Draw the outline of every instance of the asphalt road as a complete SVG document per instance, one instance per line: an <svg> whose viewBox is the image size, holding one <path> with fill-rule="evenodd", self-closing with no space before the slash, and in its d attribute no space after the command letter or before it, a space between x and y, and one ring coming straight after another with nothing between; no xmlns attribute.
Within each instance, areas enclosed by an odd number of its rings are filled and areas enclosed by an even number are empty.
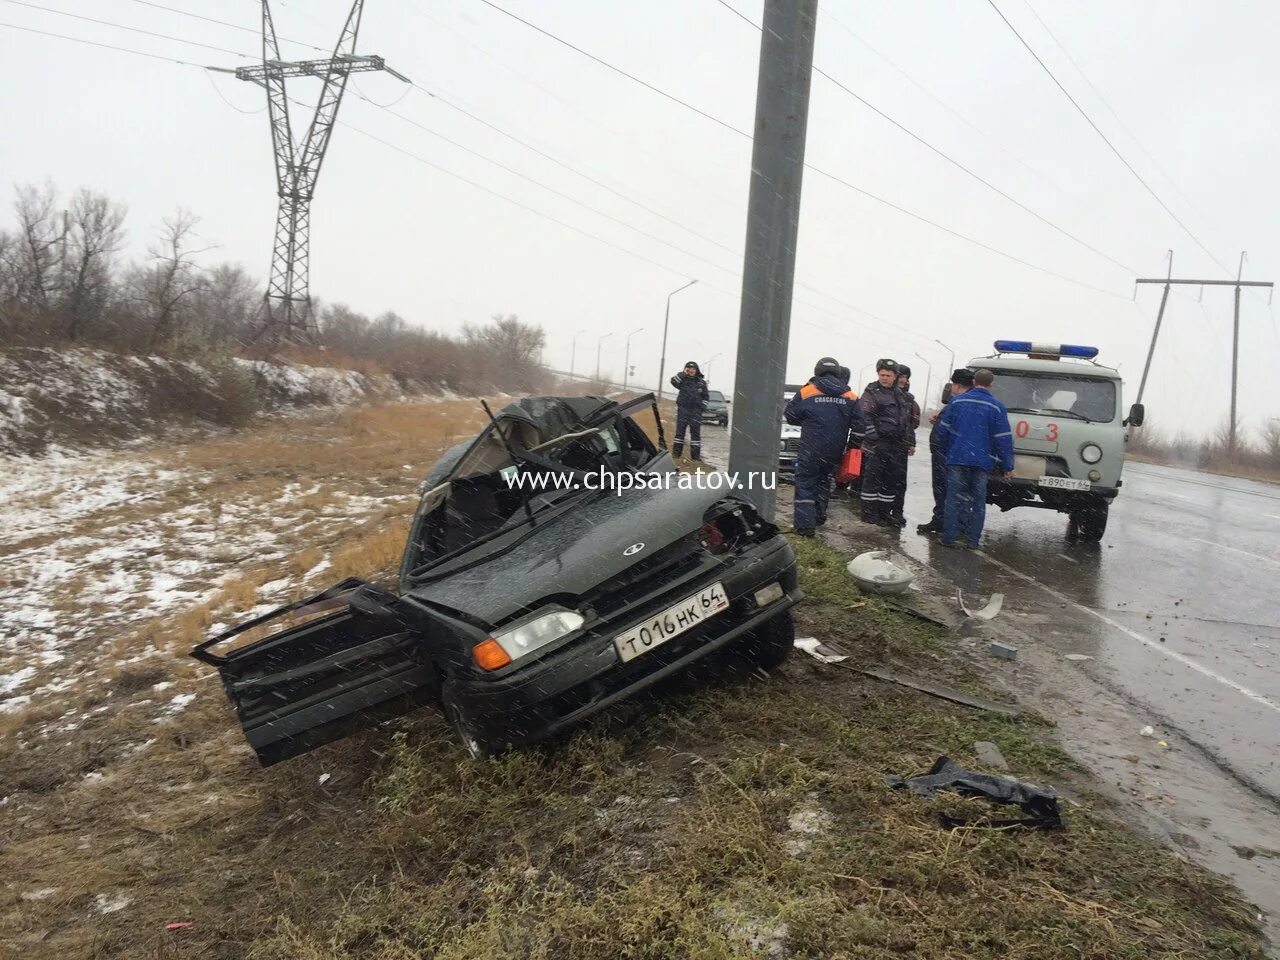
<svg viewBox="0 0 1280 960"><path fill-rule="evenodd" d="M925 432L917 455L910 460L906 529L894 532L859 523L854 502L835 500L824 537L848 551L888 547L920 565L918 584L939 608L958 618L952 597L957 587L978 607L993 593L1005 594L1004 612L966 642L977 663L990 669L992 680L1055 719L1063 744L1096 773L1131 815L1193 859L1234 878L1248 897L1266 908L1268 933L1280 945L1280 940L1280 761L1280 487L1130 461L1101 544L1070 543L1065 514L1023 507L1006 513L990 508L981 551L951 550L915 533L915 525L929 520L933 503ZM704 458L720 468L728 465L728 430L705 427ZM991 659L983 651L990 638L1020 646L1015 663ZM790 488L779 490L779 525L790 526Z"/></svg>
<svg viewBox="0 0 1280 960"><path fill-rule="evenodd" d="M898 535L868 530L977 598L1003 592L1007 608L1031 617L1043 642L1061 652L1092 657L1089 671L1148 712L1154 727L1176 731L1203 749L1242 783L1280 805L1280 487L1148 464L1127 463L1122 492L1113 505L1107 533L1100 545L1068 542L1066 515L1024 507L1005 513L989 508L982 553L948 550L915 533L915 524L928 521L933 506L926 436L922 430L920 450L910 462L906 528ZM727 430L705 426L706 458L719 466L727 465Z"/></svg>

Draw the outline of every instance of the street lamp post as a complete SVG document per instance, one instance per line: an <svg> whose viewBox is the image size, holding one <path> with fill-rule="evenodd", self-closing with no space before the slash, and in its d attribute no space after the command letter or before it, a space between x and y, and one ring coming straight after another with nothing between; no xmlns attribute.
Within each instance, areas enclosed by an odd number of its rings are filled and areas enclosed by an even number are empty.
<svg viewBox="0 0 1280 960"><path fill-rule="evenodd" d="M710 371L712 362L723 354L717 353L705 361L703 375L709 384L710 381Z"/></svg>
<svg viewBox="0 0 1280 960"><path fill-rule="evenodd" d="M664 316L663 333L657 389L657 398L661 400L664 386L665 355L667 340L671 301L675 294L697 283L697 279L693 279L681 287L671 292L667 297L666 308Z"/></svg>
<svg viewBox="0 0 1280 960"><path fill-rule="evenodd" d="M954 363L955 353L953 349L940 341L935 339L935 343L947 350L949 354L949 363L947 372L949 377L951 373L955 370Z"/></svg>
<svg viewBox="0 0 1280 960"><path fill-rule="evenodd" d="M630 363L629 365L630 338L641 331L645 328L637 328L627 335L624 365L624 372L623 389L626 390L628 384Z"/></svg>
<svg viewBox="0 0 1280 960"><path fill-rule="evenodd" d="M579 330L574 335L572 340L571 351L570 378L573 379L575 371L576 353L576 342L578 338L585 330Z"/></svg>
<svg viewBox="0 0 1280 960"><path fill-rule="evenodd" d="M929 393L931 382L931 366L930 362L918 353L913 354L924 363L926 367L926 382L924 394L925 402L921 409L922 416L926 413L929 401Z"/></svg>
<svg viewBox="0 0 1280 960"><path fill-rule="evenodd" d="M597 383L600 383L601 371L601 346L604 340L611 336L612 332L605 334L598 338L597 349L597 359L595 379Z"/></svg>

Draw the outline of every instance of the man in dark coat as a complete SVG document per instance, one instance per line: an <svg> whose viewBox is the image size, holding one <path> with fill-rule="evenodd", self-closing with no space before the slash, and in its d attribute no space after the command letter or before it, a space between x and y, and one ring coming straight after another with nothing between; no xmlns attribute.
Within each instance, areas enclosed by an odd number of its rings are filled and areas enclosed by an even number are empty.
<svg viewBox="0 0 1280 960"><path fill-rule="evenodd" d="M706 382L697 363L691 360L687 362L683 369L671 378L670 383L676 390L677 419L672 447L673 458L680 459L683 455L686 428L691 434L691 458L696 461L701 461L701 414L709 399Z"/></svg>
<svg viewBox="0 0 1280 960"><path fill-rule="evenodd" d="M904 450L900 460L896 465L894 499L889 512L890 525L905 526L906 522L904 514L905 496L908 480L908 453ZM911 427L913 432L919 427L921 416L920 408L910 389L911 369L906 365L898 364L896 384L909 402Z"/></svg>
<svg viewBox="0 0 1280 960"><path fill-rule="evenodd" d="M930 433L929 446L931 461L931 474L934 505L932 516L928 523L917 526L917 533L925 535L938 535L942 532L947 486L947 454L951 430L940 422L940 413L936 412L931 418L933 428ZM956 368L951 377L951 390L944 400L944 404L964 394L974 383L973 371L967 368Z"/></svg>
<svg viewBox="0 0 1280 960"><path fill-rule="evenodd" d="M861 502L860 516L864 522L881 526L890 526L890 513L900 481L899 474L905 471L906 459L915 449L914 429L911 424L911 403L896 384L897 364L888 358L877 361L877 380L867 385L859 401L864 427Z"/></svg>
<svg viewBox="0 0 1280 960"><path fill-rule="evenodd" d="M823 358L815 366L814 375L787 403L783 414L787 422L801 427L801 435L795 470L794 529L798 535L811 536L825 521L834 471L845 451L849 434L859 417L856 394L849 390L847 379L841 379L841 367L833 358Z"/></svg>

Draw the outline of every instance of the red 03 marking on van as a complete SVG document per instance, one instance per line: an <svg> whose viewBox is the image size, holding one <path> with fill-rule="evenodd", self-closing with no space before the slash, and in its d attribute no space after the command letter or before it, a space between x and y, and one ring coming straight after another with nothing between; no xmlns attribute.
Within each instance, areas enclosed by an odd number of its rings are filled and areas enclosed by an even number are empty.
<svg viewBox="0 0 1280 960"><path fill-rule="evenodd" d="M1031 427L1028 421L1024 420L1019 420L1014 427L1015 436L1020 439L1028 438ZM1046 431L1044 439L1051 442L1057 442L1059 435L1059 425L1056 423L1050 423L1046 425Z"/></svg>

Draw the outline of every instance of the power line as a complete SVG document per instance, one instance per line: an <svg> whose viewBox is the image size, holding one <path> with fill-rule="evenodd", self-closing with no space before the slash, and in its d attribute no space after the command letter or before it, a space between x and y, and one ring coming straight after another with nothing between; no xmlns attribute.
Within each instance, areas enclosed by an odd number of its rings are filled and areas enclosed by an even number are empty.
<svg viewBox="0 0 1280 960"><path fill-rule="evenodd" d="M39 35L56 38L87 45L184 66L194 67L203 69L201 65L169 57L121 47L117 45L74 37L58 33L4 22L0 22L0 26Z"/></svg>
<svg viewBox="0 0 1280 960"><path fill-rule="evenodd" d="M667 247L683 256L698 260L729 275L733 279L741 280L741 272L672 243L623 219L598 209L583 201L554 187L548 185L482 153L464 145L412 119L370 100L357 91L355 96L386 111L393 116L409 124L507 172L601 217L633 231L643 237ZM882 323L893 324L889 320L825 292L804 284L796 284L806 290L819 296L824 297L849 309L872 318ZM926 341L931 339L899 325L893 330L879 330L859 324L854 324L881 334L889 333L900 335L904 334ZM840 316L806 301L798 301L834 316ZM738 252L709 238L702 238L712 243L722 247L732 253ZM695 232L674 219L669 221L691 233ZM421 162L428 162L410 152L395 148ZM624 194L614 191L623 199L633 202ZM721 291L730 296L736 296L728 291ZM501 132L498 128L486 123L490 127ZM554 221L565 226L560 220ZM548 159L556 160L548 155ZM587 234L596 239L595 235Z"/></svg>
<svg viewBox="0 0 1280 960"><path fill-rule="evenodd" d="M131 0L131 2L214 24L260 36L259 30L230 22L201 15L149 0ZM329 49L305 42L283 37L279 37L278 39L324 53L329 53Z"/></svg>
<svg viewBox="0 0 1280 960"><path fill-rule="evenodd" d="M1165 172L1152 154L1144 147L1142 143L1126 125L1120 116L1061 42L1054 32L1036 10L1029 0L1023 0L1024 4L1049 37L1120 127L1143 154L1151 165L1192 210L1204 218L1170 176Z"/></svg>
<svg viewBox="0 0 1280 960"><path fill-rule="evenodd" d="M873 55L902 77L913 86L959 121L1029 173L1043 181L1056 191L1076 203L1083 202L1081 198L1066 189L1051 177L1022 159L1001 143L993 136L974 123L910 74L907 70L874 46L830 11L829 7L823 6L819 9L823 15Z"/></svg>
<svg viewBox="0 0 1280 960"><path fill-rule="evenodd" d="M991 182L884 111L823 69L815 64L814 71L848 95L918 143L962 172L1034 218L1089 251L1131 274L1136 271L1052 221ZM759 33L761 27L734 7L726 0L715 1Z"/></svg>
<svg viewBox="0 0 1280 960"><path fill-rule="evenodd" d="M188 40L183 38L154 32L55 9L19 0L2 0L11 4L91 23L123 30L152 37L186 44L247 59L254 59L247 55L221 47Z"/></svg>
<svg viewBox="0 0 1280 960"><path fill-rule="evenodd" d="M1147 192L1169 216L1217 266L1229 275L1231 270L1215 256L1174 212L1130 163L1059 80L1056 76L1003 13L994 0L986 0L991 7L1046 74L1086 121L1098 136Z"/></svg>
<svg viewBox="0 0 1280 960"><path fill-rule="evenodd" d="M478 0L483 4L589 59L601 66L630 80L648 89L652 92L697 114L710 121L734 133L751 138L750 134L734 126L730 123L642 79L525 19L489 0Z"/></svg>
<svg viewBox="0 0 1280 960"><path fill-rule="evenodd" d="M947 227L877 195L806 161L805 168L896 211L1011 261L1081 287L1113 297L1126 299L1123 295L1075 279L1007 253L960 232ZM752 139L752 134L737 127L652 84L499 6L491 0L478 0L485 5L517 21L544 36L576 52L603 67L654 92L665 99L687 109L744 138Z"/></svg>

